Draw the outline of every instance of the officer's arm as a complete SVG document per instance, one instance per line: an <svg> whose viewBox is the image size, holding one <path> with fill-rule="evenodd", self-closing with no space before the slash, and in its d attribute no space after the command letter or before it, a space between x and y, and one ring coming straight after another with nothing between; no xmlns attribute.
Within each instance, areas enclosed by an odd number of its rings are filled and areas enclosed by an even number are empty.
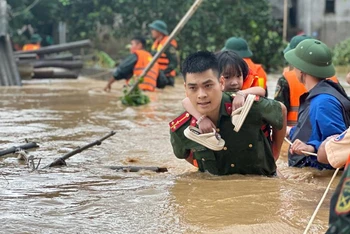
<svg viewBox="0 0 350 234"><path fill-rule="evenodd" d="M178 63L177 59L176 50L174 46L170 45L169 46L165 53L169 61L169 63L168 67L164 71L165 74L169 73L177 67Z"/></svg>
<svg viewBox="0 0 350 234"><path fill-rule="evenodd" d="M272 151L276 162L279 157L281 148L286 134L287 120L287 110L285 106L282 103L278 103L281 105L281 109L283 118L283 125L281 129L279 129L275 127L272 128Z"/></svg>
<svg viewBox="0 0 350 234"><path fill-rule="evenodd" d="M291 111L290 110L290 92L288 83L284 76L283 76L279 78L276 87L275 94L274 98L275 100L283 103L287 109L287 112Z"/></svg>
<svg viewBox="0 0 350 234"><path fill-rule="evenodd" d="M113 75L114 79L116 80L127 79L131 77L132 76L134 67L137 61L137 57L136 54L130 54L129 56L125 58L117 68Z"/></svg>
<svg viewBox="0 0 350 234"><path fill-rule="evenodd" d="M263 120L265 121L272 126L272 149L273 155L276 161L278 159L283 142L286 133L287 119L287 112L286 108L282 103L272 100L267 99L263 99L262 102L263 103L261 112Z"/></svg>
<svg viewBox="0 0 350 234"><path fill-rule="evenodd" d="M174 132L170 131L170 137L173 150L174 153L177 158L181 159L185 159L189 157L190 155L190 150L185 148L185 145L183 141L182 142L179 136L178 136L176 132Z"/></svg>

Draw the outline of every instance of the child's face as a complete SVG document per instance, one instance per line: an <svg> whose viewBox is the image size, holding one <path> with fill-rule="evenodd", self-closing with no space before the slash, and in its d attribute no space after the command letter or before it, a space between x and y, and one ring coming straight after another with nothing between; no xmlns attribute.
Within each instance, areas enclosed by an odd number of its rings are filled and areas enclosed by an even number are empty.
<svg viewBox="0 0 350 234"><path fill-rule="evenodd" d="M243 78L242 74L240 75L233 75L225 74L225 72L221 75L220 79L222 79L224 84L224 87L222 91L227 92L235 92L240 91L243 85Z"/></svg>

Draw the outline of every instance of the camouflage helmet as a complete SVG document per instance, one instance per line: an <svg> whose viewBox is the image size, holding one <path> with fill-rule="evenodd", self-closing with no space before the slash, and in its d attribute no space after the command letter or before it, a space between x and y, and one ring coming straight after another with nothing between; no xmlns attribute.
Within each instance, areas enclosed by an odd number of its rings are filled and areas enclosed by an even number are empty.
<svg viewBox="0 0 350 234"><path fill-rule="evenodd" d="M283 55L289 64L305 73L317 78L323 78L321 79L332 77L335 73L335 69L332 63L332 55L330 49L322 42L318 40L312 39L306 39L299 43L296 48L289 51Z"/></svg>
<svg viewBox="0 0 350 234"><path fill-rule="evenodd" d="M225 47L221 50L223 51L228 50L232 50L238 54L241 58L247 58L252 57L253 53L251 51L248 46L248 43L243 38L237 37L232 37L228 39L227 39L225 43Z"/></svg>
<svg viewBox="0 0 350 234"><path fill-rule="evenodd" d="M150 24L149 25L150 28L160 32L161 33L165 35L168 35L169 34L167 29L167 25L164 21L160 20L156 20L154 21Z"/></svg>

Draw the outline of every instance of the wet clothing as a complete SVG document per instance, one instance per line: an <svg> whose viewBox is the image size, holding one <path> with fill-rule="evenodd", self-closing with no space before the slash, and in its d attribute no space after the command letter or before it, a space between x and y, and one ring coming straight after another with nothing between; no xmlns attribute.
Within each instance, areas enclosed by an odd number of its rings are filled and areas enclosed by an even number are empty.
<svg viewBox="0 0 350 234"><path fill-rule="evenodd" d="M299 81L294 71L293 70L285 69L283 73L283 76L279 78L276 87L274 99L281 102L286 106L287 110L287 126L294 126L297 124L297 120L299 105L299 99L301 95L307 92L305 86L301 83ZM331 80L338 83L337 77L332 77Z"/></svg>
<svg viewBox="0 0 350 234"><path fill-rule="evenodd" d="M157 80L159 72L159 68L157 63L155 63L144 76L143 79L142 83L138 85L141 90L154 91L157 85ZM152 55L148 52L144 50L137 50L133 53L136 54L138 58L133 70L133 75L136 76L141 76L143 72L148 65L151 61L152 59Z"/></svg>
<svg viewBox="0 0 350 234"><path fill-rule="evenodd" d="M159 69L163 71L165 75L168 79L168 85L174 86L174 78L176 75L175 69L178 65L177 52L177 42L173 39L168 46L168 47L160 57L157 61L159 65ZM155 40L152 46L151 52L153 56L161 49L167 40L169 36L165 36L160 40Z"/></svg>
<svg viewBox="0 0 350 234"><path fill-rule="evenodd" d="M320 145L328 136L339 134L346 130L348 125L350 122L350 101L345 92L342 91L339 85L327 80L322 80L312 89L307 93L303 94L300 98L300 105L298 115L298 124L291 129L290 134L290 138L293 143L297 139L298 139L307 144L313 146L316 153ZM320 169L333 169L329 164L322 164L317 161L317 157L315 156L296 155L289 152L288 155L289 166L302 167L309 166Z"/></svg>
<svg viewBox="0 0 350 234"><path fill-rule="evenodd" d="M218 175L239 174L253 174L271 176L275 174L276 170L276 166L270 145L261 128L262 125L268 124L277 129L283 128L283 117L280 103L266 98L257 97L250 110L239 132L235 132L231 121L232 103L232 97L227 93L222 93L222 98L218 121L215 125L218 127L217 131L225 141L225 147L220 151L213 151L197 143L186 138L183 132L190 124L195 125L197 121L186 112L171 122L170 123L170 129L171 142L175 156L181 159L185 159L189 156L191 151L200 171L202 172L207 171L212 174Z"/></svg>
<svg viewBox="0 0 350 234"><path fill-rule="evenodd" d="M346 164L346 168L334 193L332 196L330 205L329 228L325 234L346 234L350 233L350 170L349 166L350 162L350 154Z"/></svg>
<svg viewBox="0 0 350 234"><path fill-rule="evenodd" d="M125 79L129 79L131 78L133 74L133 70L135 65L137 61L137 55L133 53L133 54L128 55L119 65L115 71L113 75L114 79L117 80Z"/></svg>
<svg viewBox="0 0 350 234"><path fill-rule="evenodd" d="M138 57L136 53L131 53L133 54L128 55L119 65L116 69L113 75L114 79L116 80L120 80L124 79L128 80L132 77L134 73L134 69L138 61ZM161 76L165 76L159 72L159 68L157 68L158 72L157 85L158 88L163 88L164 86L163 87L159 87L159 82L165 78L161 78ZM134 75L138 75L140 74L136 74ZM147 51L142 50L145 52Z"/></svg>

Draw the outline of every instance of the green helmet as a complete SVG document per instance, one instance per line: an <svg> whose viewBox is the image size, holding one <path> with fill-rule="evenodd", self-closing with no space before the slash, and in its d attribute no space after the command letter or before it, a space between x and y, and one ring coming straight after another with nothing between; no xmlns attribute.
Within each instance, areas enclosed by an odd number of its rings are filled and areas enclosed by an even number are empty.
<svg viewBox="0 0 350 234"><path fill-rule="evenodd" d="M149 25L150 28L160 32L165 35L168 35L169 34L167 29L167 25L164 21L160 20L156 20L154 21L150 24Z"/></svg>
<svg viewBox="0 0 350 234"><path fill-rule="evenodd" d="M31 35L31 37L30 42L33 43L37 43L42 41L42 39L40 35L38 34L35 34Z"/></svg>
<svg viewBox="0 0 350 234"><path fill-rule="evenodd" d="M318 40L312 39L306 39L299 43L296 48L291 50L287 52L284 56L288 63L294 67L308 74L317 78L323 78L321 79L328 78L334 76L335 72L334 67L332 63L332 55L330 49L322 42Z"/></svg>
<svg viewBox="0 0 350 234"><path fill-rule="evenodd" d="M295 36L291 39L289 44L288 45L284 50L283 52L284 54L291 50L292 49L293 49L302 41L306 39L312 39L312 37L305 35L299 35Z"/></svg>
<svg viewBox="0 0 350 234"><path fill-rule="evenodd" d="M254 56L253 55L253 54L249 48L247 42L242 38L236 37L232 37L228 39L227 38L225 45L225 47L221 50L223 51L228 50L232 50L237 53L240 57L245 58Z"/></svg>

